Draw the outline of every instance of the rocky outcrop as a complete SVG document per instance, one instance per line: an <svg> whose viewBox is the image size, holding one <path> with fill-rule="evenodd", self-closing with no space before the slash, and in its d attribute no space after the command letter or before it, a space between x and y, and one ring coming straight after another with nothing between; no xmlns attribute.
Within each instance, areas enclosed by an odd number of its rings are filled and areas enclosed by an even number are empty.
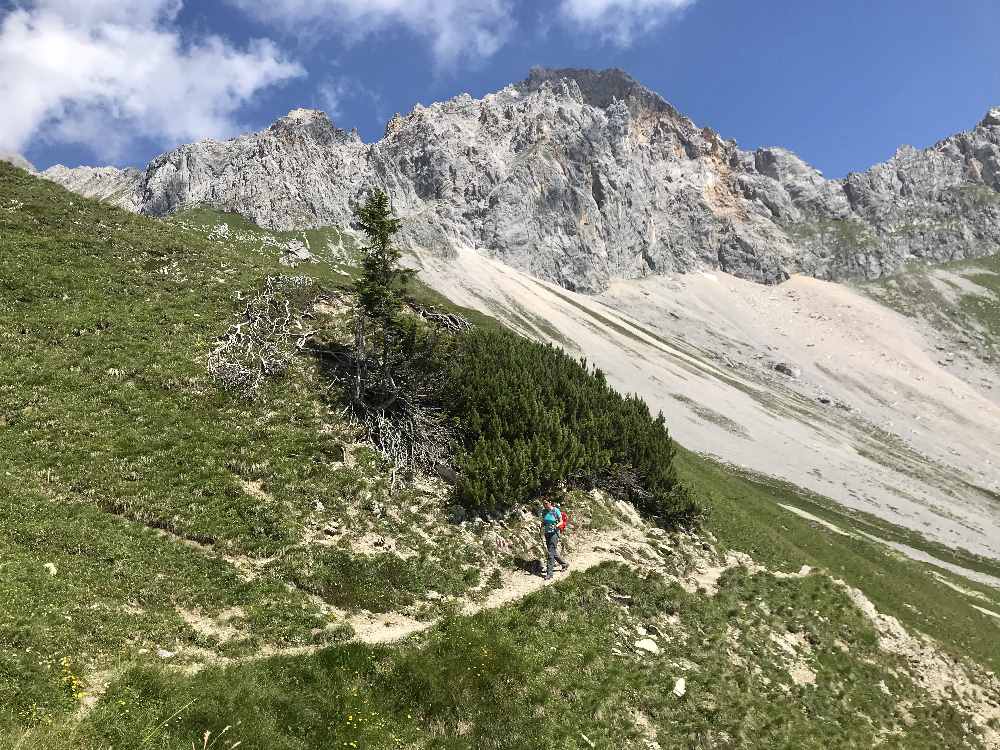
<svg viewBox="0 0 1000 750"><path fill-rule="evenodd" d="M239 213L266 227L282 229L349 223L352 208L370 186L385 187L406 224L402 243L408 248L440 253L473 247L533 274L582 291L601 291L610 279L714 267L760 282L778 282L794 271L831 279L884 276L911 260L941 261L995 252L1000 242L1000 109L993 109L976 128L923 150L904 147L890 161L841 180L829 180L789 151L775 147L745 152L707 127L703 129L621 71L535 69L526 80L478 100L466 94L391 118L383 139L370 145L336 126L321 111L295 110L263 131L223 142L201 141L156 157L140 175L131 170L47 170L44 175L73 189L157 216L200 203Z"/></svg>
<svg viewBox="0 0 1000 750"><path fill-rule="evenodd" d="M41 176L58 183L70 190L84 195L113 203L133 211L142 211L144 207L141 202L138 192L144 176L143 172L134 168L121 169L113 167L82 167L70 168L59 164L42 171Z"/></svg>

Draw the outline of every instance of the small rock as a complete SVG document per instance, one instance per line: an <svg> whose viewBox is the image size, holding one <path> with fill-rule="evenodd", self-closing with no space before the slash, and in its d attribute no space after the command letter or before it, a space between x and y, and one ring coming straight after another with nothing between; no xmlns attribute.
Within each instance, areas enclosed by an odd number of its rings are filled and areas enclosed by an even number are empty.
<svg viewBox="0 0 1000 750"><path fill-rule="evenodd" d="M279 262L283 265L294 267L303 262L313 261L317 260L300 240L290 240L287 244L283 255L279 258Z"/></svg>
<svg viewBox="0 0 1000 750"><path fill-rule="evenodd" d="M797 379L801 376L801 369L789 363L783 362L778 362L772 365L772 369L789 377Z"/></svg>
<svg viewBox="0 0 1000 750"><path fill-rule="evenodd" d="M169 659L175 656L177 653L166 650L167 649L158 648L156 651L156 655L160 658L165 659Z"/></svg>
<svg viewBox="0 0 1000 750"><path fill-rule="evenodd" d="M679 698L683 697L686 693L686 679L682 677L676 680L672 693Z"/></svg>
<svg viewBox="0 0 1000 750"><path fill-rule="evenodd" d="M48 571L51 576L55 576L58 572L57 567L54 563L49 562L44 564L45 569Z"/></svg>
<svg viewBox="0 0 1000 750"><path fill-rule="evenodd" d="M635 642L635 647L640 650L642 650L654 655L658 655L660 652L660 647L650 638L645 638Z"/></svg>
<svg viewBox="0 0 1000 750"><path fill-rule="evenodd" d="M641 637L647 637L648 633L647 629L641 625L636 625L636 633Z"/></svg>
<svg viewBox="0 0 1000 750"><path fill-rule="evenodd" d="M449 464L445 462L438 462L435 466L435 472L439 477L445 481L453 484L458 481L458 475L455 469Z"/></svg>

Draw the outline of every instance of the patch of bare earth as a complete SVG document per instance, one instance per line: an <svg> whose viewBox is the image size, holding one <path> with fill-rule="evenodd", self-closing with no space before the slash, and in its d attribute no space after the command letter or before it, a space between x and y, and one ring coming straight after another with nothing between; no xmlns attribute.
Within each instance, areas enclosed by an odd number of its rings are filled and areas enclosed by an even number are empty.
<svg viewBox="0 0 1000 750"><path fill-rule="evenodd" d="M245 612L238 606L227 609L215 616L210 616L197 611L180 608L176 609L179 615L190 628L200 635L213 639L221 644L231 640L240 634L240 629L233 625L231 621L240 619L245 616Z"/></svg>

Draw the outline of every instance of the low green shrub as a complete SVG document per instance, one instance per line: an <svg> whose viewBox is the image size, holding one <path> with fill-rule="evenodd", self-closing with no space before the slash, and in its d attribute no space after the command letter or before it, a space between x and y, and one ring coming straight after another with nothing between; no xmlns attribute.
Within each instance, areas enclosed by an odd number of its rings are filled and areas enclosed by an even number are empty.
<svg viewBox="0 0 1000 750"><path fill-rule="evenodd" d="M652 416L647 405L637 396L623 396L609 386L602 372L550 345L541 345L505 331L478 328L462 335L447 364L442 403L459 426L462 443L457 458L459 477L456 490L458 500L464 507L484 513L509 508L566 479L595 484L625 475L633 481L622 483L630 498L645 513L664 522L678 523L698 512L693 500L678 481L673 465L674 448L662 415Z"/></svg>

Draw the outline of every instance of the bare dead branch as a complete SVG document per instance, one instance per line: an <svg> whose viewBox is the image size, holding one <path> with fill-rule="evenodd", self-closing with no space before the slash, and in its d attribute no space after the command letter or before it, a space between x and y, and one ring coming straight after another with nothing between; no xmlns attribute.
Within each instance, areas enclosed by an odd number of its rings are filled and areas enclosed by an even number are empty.
<svg viewBox="0 0 1000 750"><path fill-rule="evenodd" d="M245 303L238 319L220 339L208 358L208 372L225 388L248 398L252 398L265 378L279 375L287 370L293 353L287 343L288 338L295 338L295 349L302 349L314 331L302 331L301 321L297 321L288 294L311 287L314 282L306 276L272 276L267 279L261 291L249 297L236 293L233 301ZM297 323L300 331L291 331L293 323Z"/></svg>
<svg viewBox="0 0 1000 750"><path fill-rule="evenodd" d="M434 310L412 302L408 305L419 317L439 327L455 333L462 333L472 329L472 323L460 315Z"/></svg>

